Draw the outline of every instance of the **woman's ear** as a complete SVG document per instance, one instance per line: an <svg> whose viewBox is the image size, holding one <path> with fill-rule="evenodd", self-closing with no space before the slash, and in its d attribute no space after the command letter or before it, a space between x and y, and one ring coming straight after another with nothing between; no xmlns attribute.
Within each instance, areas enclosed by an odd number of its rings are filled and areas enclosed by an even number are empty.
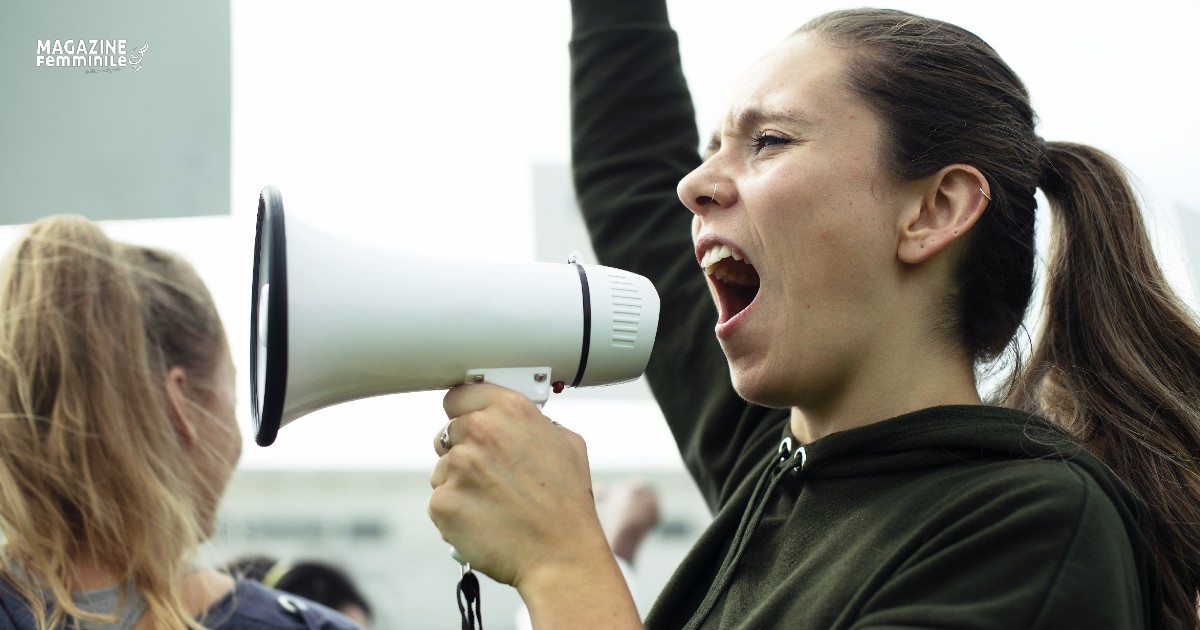
<svg viewBox="0 0 1200 630"><path fill-rule="evenodd" d="M928 179L928 184L919 204L913 211L902 217L897 257L906 264L917 264L925 261L967 233L986 209L990 199L989 184L980 171L971 165L956 164L945 167Z"/></svg>
<svg viewBox="0 0 1200 630"><path fill-rule="evenodd" d="M172 424L185 447L191 448L196 444L198 437L194 414L190 410L190 401L187 397L186 391L188 387L186 372L181 368L177 366L169 369L166 377L165 388L168 411Z"/></svg>

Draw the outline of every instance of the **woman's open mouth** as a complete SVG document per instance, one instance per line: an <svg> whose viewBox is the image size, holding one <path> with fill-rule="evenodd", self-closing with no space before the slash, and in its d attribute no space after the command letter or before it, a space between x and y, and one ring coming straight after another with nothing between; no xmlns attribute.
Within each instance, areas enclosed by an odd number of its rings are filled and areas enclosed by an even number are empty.
<svg viewBox="0 0 1200 630"><path fill-rule="evenodd" d="M725 324L739 315L755 300L760 287L759 274L746 258L726 245L715 245L703 254L700 263L715 289L719 310L718 324Z"/></svg>

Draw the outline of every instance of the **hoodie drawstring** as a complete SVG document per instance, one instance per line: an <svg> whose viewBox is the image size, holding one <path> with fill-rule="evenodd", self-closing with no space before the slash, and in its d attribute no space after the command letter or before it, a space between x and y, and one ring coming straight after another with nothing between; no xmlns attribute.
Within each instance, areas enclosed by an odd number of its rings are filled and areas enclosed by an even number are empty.
<svg viewBox="0 0 1200 630"><path fill-rule="evenodd" d="M708 592L688 623L684 626L684 630L694 630L702 624L725 589L761 517L778 482L789 469L794 472L802 471L807 461L807 453L803 445L793 448L793 440L789 437L784 437L777 450L777 455L764 470L756 484L741 520L732 540L730 548Z"/></svg>

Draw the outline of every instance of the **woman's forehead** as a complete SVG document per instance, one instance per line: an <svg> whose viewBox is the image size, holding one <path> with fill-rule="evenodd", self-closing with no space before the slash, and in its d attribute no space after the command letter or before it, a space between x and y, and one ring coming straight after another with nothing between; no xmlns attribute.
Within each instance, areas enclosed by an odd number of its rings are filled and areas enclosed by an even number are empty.
<svg viewBox="0 0 1200 630"><path fill-rule="evenodd" d="M793 131L801 133L823 124L831 117L860 109L863 104L846 89L843 80L847 51L829 46L806 34L801 33L789 37L750 66L735 85L725 113L717 125L716 132L733 135L767 123L783 124Z"/></svg>
<svg viewBox="0 0 1200 630"><path fill-rule="evenodd" d="M789 37L756 61L743 73L735 85L728 111L731 118L743 111L756 107L773 110L811 109L828 97L843 97L845 92L842 82L846 51L831 47L804 34Z"/></svg>

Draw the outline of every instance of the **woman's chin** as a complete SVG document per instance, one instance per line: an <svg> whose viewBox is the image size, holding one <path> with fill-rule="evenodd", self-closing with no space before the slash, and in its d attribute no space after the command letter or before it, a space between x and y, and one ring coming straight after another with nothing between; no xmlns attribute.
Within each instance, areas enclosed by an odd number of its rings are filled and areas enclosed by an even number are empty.
<svg viewBox="0 0 1200 630"><path fill-rule="evenodd" d="M748 402L765 407L776 408L787 408L795 405L796 394L788 388L783 383L762 378L756 375L743 370L731 369L733 387L738 395Z"/></svg>

